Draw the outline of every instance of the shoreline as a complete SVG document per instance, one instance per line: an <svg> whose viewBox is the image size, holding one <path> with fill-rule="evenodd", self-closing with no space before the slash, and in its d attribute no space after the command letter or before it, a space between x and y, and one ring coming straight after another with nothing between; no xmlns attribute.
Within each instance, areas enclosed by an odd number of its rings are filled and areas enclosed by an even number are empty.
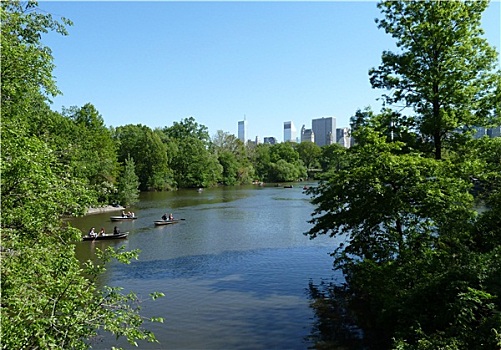
<svg viewBox="0 0 501 350"><path fill-rule="evenodd" d="M89 215L103 213L116 211L120 211L125 210L125 209L126 208L121 206L117 207L110 205L106 205L108 206L98 207L90 207L85 214L85 215Z"/></svg>

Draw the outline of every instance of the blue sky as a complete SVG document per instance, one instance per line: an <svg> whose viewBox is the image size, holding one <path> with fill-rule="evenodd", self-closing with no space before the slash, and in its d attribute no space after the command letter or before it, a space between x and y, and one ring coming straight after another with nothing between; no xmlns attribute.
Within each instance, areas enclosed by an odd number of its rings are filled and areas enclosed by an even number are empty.
<svg viewBox="0 0 501 350"><path fill-rule="evenodd" d="M54 15L67 17L74 22L67 37L49 34L42 39L53 51L57 84L63 95L54 98L53 109L60 111L61 107L80 106L90 102L98 109L107 125L143 124L152 128L168 126L192 115L199 124L207 126L212 137L219 129L237 135L238 121L247 118L249 139L273 136L283 141L283 122L292 120L298 130L304 125L311 129L311 120L325 116L336 116L338 127L349 126L349 118L358 110L370 105L377 112L381 105L377 99L384 92L372 89L369 82L368 69L379 66L382 50L395 50L394 40L377 27L373 19L381 17L374 1L288 2L217 2L119 1L61 2L43 1L39 3L41 9ZM500 2L495 0L484 14L483 27L490 43L500 50Z"/></svg>

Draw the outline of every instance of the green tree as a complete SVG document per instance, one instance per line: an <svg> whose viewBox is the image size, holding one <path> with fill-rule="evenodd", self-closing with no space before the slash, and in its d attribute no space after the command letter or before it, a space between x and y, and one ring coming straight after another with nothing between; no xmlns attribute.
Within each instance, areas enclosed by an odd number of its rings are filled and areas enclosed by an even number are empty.
<svg viewBox="0 0 501 350"><path fill-rule="evenodd" d="M321 147L321 154L319 157L319 162L324 174L330 171L336 171L341 169L347 167L347 156L348 150L340 145L338 144L332 144Z"/></svg>
<svg viewBox="0 0 501 350"><path fill-rule="evenodd" d="M224 150L232 152L238 158L245 157L246 155L245 144L234 135L227 132L223 132L222 130L218 130L216 134L212 137L212 147L214 147L216 151Z"/></svg>
<svg viewBox="0 0 501 350"><path fill-rule="evenodd" d="M62 111L64 115L76 124L76 129L71 142L75 145L78 152L73 152L73 157L71 161L76 176L88 179L90 187L96 192L100 202L109 203L115 190L115 185L119 167L116 145L111 131L104 125L104 120L97 110L90 102L80 108L76 107L71 107Z"/></svg>
<svg viewBox="0 0 501 350"><path fill-rule="evenodd" d="M222 178L221 180L224 185L233 185L237 184L238 180L239 170L239 165L235 155L231 152L227 151L222 151L218 153L218 159L219 163L222 167Z"/></svg>
<svg viewBox="0 0 501 350"><path fill-rule="evenodd" d="M159 133L152 130L148 127L140 124L136 125L128 125L117 127L115 131L115 137L119 145L118 157L119 161L124 162L129 156L134 159L136 172L138 176L141 190L147 190L152 189L159 190L168 189L174 186L172 170L169 167L169 161L167 153L167 147L160 137Z"/></svg>
<svg viewBox="0 0 501 350"><path fill-rule="evenodd" d="M119 179L118 184L118 196L120 204L124 206L128 206L135 203L139 201L139 181L138 177L135 172L135 164L133 158L129 157L125 161L123 173Z"/></svg>
<svg viewBox="0 0 501 350"><path fill-rule="evenodd" d="M373 87L386 89L391 92L383 97L388 105L401 104L405 107L412 107L416 115L417 128L424 136L432 140L436 159L441 159L443 144L453 133L466 128L485 125L492 120L499 108L499 74L497 54L482 35L483 31L480 26L481 14L488 5L488 1L382 1L378 6L385 18L377 20L378 26L395 39L400 52L396 53L388 51L383 52L381 66L370 70L370 80ZM498 92L497 108L493 101L496 97L496 88Z"/></svg>
<svg viewBox="0 0 501 350"><path fill-rule="evenodd" d="M476 142L455 135L475 125L484 125L492 121L499 106L499 78L494 75L496 53L481 36L480 17L488 2L455 1L441 2L383 1L379 5L385 17L378 25L396 38L400 53L383 52L381 67L371 70L371 82L374 87L390 89L392 93L384 97L389 105L403 102L405 107L414 107L415 116L409 117L387 110L377 116L369 110L357 112L351 121L357 144L346 152L345 164L330 172L317 188L309 189L316 207L311 222L310 237L327 234L342 241L333 253L335 266L344 273L347 282L341 290L346 300L331 300L335 305L334 309L349 309L372 349L428 349L497 349L501 344L501 287L499 276L501 263L499 243L499 175L501 168L499 161L499 143L483 140ZM478 213L473 195L488 205ZM424 144L432 139L433 160ZM443 160L444 149L449 153Z"/></svg>
<svg viewBox="0 0 501 350"><path fill-rule="evenodd" d="M188 137L180 140L176 140L178 147L178 152L171 162L176 182L178 186L183 188L204 187L210 187L215 185L220 181L223 168L219 163L217 157L209 151L203 141L194 137Z"/></svg>
<svg viewBox="0 0 501 350"><path fill-rule="evenodd" d="M387 142L394 142L399 141L404 143L403 152L408 152L413 149L428 152L432 150L424 143L421 137L416 132L416 125L415 118L406 116L385 107L380 114L375 114L369 107L363 110L359 110L350 118L350 122L352 130L352 134L357 144L362 144L367 141L371 142L370 135L372 131L377 131L386 136Z"/></svg>
<svg viewBox="0 0 501 350"><path fill-rule="evenodd" d="M57 95L59 91L52 76L52 71L54 67L50 49L41 42L41 34L54 31L63 35L67 35L66 25L71 25L71 21L64 18L60 21L56 20L50 15L36 11L37 3L33 1L23 4L19 1L3 1L1 5L1 39L2 53L1 86L2 118L15 115L25 117L22 111L33 110L35 106L41 106L53 96Z"/></svg>
<svg viewBox="0 0 501 350"><path fill-rule="evenodd" d="M262 181L267 180L268 172L271 163L270 156L270 149L271 145L267 144L259 144L250 152L250 158L256 172L256 178Z"/></svg>
<svg viewBox="0 0 501 350"><path fill-rule="evenodd" d="M168 142L175 144L176 154L172 157L170 162L176 182L179 187L208 187L216 185L221 179L223 168L219 163L215 148L211 146L210 138L206 126L198 124L193 117L183 119L180 123L174 121L173 126L162 129Z"/></svg>
<svg viewBox="0 0 501 350"><path fill-rule="evenodd" d="M276 163L271 163L268 171L268 175L267 180L273 182L290 182L297 181L299 178L306 177L306 169L303 165L299 166L288 162L280 158Z"/></svg>
<svg viewBox="0 0 501 350"><path fill-rule="evenodd" d="M312 142L301 142L296 145L295 148L299 155L300 159L306 167L308 169L317 168L319 165L319 160L321 153L321 147Z"/></svg>
<svg viewBox="0 0 501 350"><path fill-rule="evenodd" d="M171 138L181 140L187 137L193 137L198 139L208 146L210 142L210 138L207 127L203 125L199 125L196 121L194 117L183 118L180 122L174 122L171 127L167 127L163 129L164 133Z"/></svg>
<svg viewBox="0 0 501 350"><path fill-rule="evenodd" d="M269 148L270 163L266 180L274 182L289 181L295 181L301 178L307 178L307 169L299 158L299 154L295 149L293 143L286 142L273 145Z"/></svg>
<svg viewBox="0 0 501 350"><path fill-rule="evenodd" d="M52 74L53 64L50 49L42 45L41 36L51 30L64 33L66 28L48 14L38 11L36 2L0 1L2 61L2 110L0 180L2 199L0 203L2 215L1 226L1 287L2 293L0 337L4 348L15 349L34 348L73 349L88 349L87 340L101 328L128 339L133 344L136 338L154 340L153 334L141 328L142 319L132 303L134 295L123 295L118 288L96 290L95 277L103 272L102 265L89 264L83 271L75 255L73 242L81 239L81 232L70 227L62 218L67 214L81 215L96 198L84 179L74 176L71 158L64 154L66 148L71 146L63 136L51 141L53 125L63 125L74 131L73 124L65 122L61 116L51 111L48 106L49 97L58 93ZM136 252L115 252L111 250L101 256L103 264L113 257L125 262L136 256Z"/></svg>
<svg viewBox="0 0 501 350"><path fill-rule="evenodd" d="M344 240L334 252L335 267L343 271L349 291L348 306L355 311L358 323L373 349L385 349L390 347L394 338L402 346L411 346L427 341L435 347L455 344L460 348L481 348L480 344L494 348L497 341L492 330L498 328L500 304L495 300L501 291L495 275L499 270L498 247L491 246L480 252L472 253L472 240L476 235L478 244L484 245L495 231L482 229L477 235L473 234L481 227L474 210L470 182L465 174L471 174L475 168L468 164L429 159L416 154L401 153L401 143L387 143L384 135L374 133L372 143L368 142L348 153L348 167L329 173L329 179L309 192L314 194L313 202L316 206L312 222L315 226L307 233L313 238L322 233Z"/></svg>
<svg viewBox="0 0 501 350"><path fill-rule="evenodd" d="M223 168L222 181L225 185L236 184L243 184L252 182L254 175L254 169L249 160L245 146L242 141L232 134L218 130L216 134L212 137L211 149L218 157L218 159Z"/></svg>

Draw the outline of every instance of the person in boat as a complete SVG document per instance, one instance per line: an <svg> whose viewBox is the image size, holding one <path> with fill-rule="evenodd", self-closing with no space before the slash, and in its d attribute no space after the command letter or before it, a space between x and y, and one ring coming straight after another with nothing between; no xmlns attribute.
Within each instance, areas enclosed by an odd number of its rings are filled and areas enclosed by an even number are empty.
<svg viewBox="0 0 501 350"><path fill-rule="evenodd" d="M168 218L170 222L171 221L174 220L173 214L171 213L170 213Z"/></svg>
<svg viewBox="0 0 501 350"><path fill-rule="evenodd" d="M99 236L101 236L105 235L105 230L103 227L100 229Z"/></svg>
<svg viewBox="0 0 501 350"><path fill-rule="evenodd" d="M122 217L126 217L126 215L125 211L122 211Z"/></svg>
<svg viewBox="0 0 501 350"><path fill-rule="evenodd" d="M96 228L92 227L89 232L88 235L88 236L92 237L96 237L96 234L95 229Z"/></svg>
<svg viewBox="0 0 501 350"><path fill-rule="evenodd" d="M120 231L118 227L116 226L115 225L113 232L114 235L116 235L120 234Z"/></svg>
<svg viewBox="0 0 501 350"><path fill-rule="evenodd" d="M167 220L167 213L166 213L160 218L165 221Z"/></svg>

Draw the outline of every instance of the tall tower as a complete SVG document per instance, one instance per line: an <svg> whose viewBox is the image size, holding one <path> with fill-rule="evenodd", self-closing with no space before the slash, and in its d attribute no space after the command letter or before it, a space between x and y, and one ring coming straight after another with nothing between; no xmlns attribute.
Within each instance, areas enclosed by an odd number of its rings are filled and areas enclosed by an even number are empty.
<svg viewBox="0 0 501 350"><path fill-rule="evenodd" d="M238 122L238 139L242 141L245 144L247 140L247 124L246 117L244 114L244 120Z"/></svg>
<svg viewBox="0 0 501 350"><path fill-rule="evenodd" d="M315 142L318 146L330 145L336 141L336 117L323 117L321 118L312 120L312 130L314 134Z"/></svg>
<svg viewBox="0 0 501 350"><path fill-rule="evenodd" d="M336 142L340 145L346 148L350 148L351 144L351 132L349 128L345 127L346 128L340 128L336 129Z"/></svg>
<svg viewBox="0 0 501 350"><path fill-rule="evenodd" d="M303 125L301 129L300 135L300 142L314 142L314 134L312 130L313 129L306 129L305 125Z"/></svg>
<svg viewBox="0 0 501 350"><path fill-rule="evenodd" d="M288 122L284 122L284 142L290 141L291 142L296 142L297 140L297 131L292 121L286 121Z"/></svg>

